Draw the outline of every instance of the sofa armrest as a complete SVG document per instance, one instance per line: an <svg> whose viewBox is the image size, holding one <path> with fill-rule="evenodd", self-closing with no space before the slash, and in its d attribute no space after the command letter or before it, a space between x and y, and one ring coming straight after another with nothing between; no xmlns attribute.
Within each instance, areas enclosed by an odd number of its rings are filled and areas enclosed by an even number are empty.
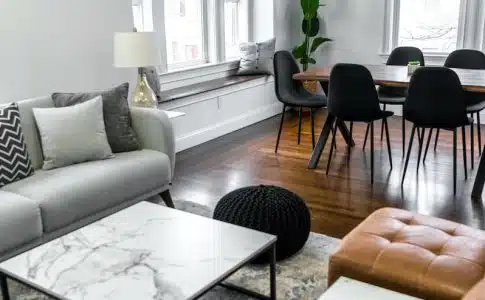
<svg viewBox="0 0 485 300"><path fill-rule="evenodd" d="M483 299L483 298L485 294L485 279L483 279L477 283L464 297L463 300L478 300Z"/></svg>
<svg viewBox="0 0 485 300"><path fill-rule="evenodd" d="M172 124L167 115L161 110L147 108L131 107L132 124L141 146L144 149L156 150L167 154L171 163L171 172L172 170L171 178L173 178L175 163L175 139Z"/></svg>

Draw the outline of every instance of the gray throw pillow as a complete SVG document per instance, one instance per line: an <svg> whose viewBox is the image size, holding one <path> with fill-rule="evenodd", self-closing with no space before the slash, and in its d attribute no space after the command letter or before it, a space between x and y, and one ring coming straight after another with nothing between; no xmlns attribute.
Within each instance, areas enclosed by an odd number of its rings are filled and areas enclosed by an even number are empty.
<svg viewBox="0 0 485 300"><path fill-rule="evenodd" d="M91 100L74 106L61 108L33 108L33 112L37 125L40 134L44 159L43 169L46 170L63 167L73 164L89 161L100 160L114 157L107 138L105 128L103 116L103 103L101 95Z"/></svg>
<svg viewBox="0 0 485 300"><path fill-rule="evenodd" d="M98 96L102 96L103 104L103 110L106 132L111 149L115 153L134 151L141 149L135 133L132 127L132 122L128 102L129 84L125 83L115 88L104 92L81 93L56 93L52 94L52 98L56 107L65 107L74 105L85 102Z"/></svg>
<svg viewBox="0 0 485 300"><path fill-rule="evenodd" d="M239 70L237 71L237 75L259 75L263 74L268 75L273 75L273 58L275 51L275 38L267 41L259 43L244 43L240 45L241 58Z"/></svg>

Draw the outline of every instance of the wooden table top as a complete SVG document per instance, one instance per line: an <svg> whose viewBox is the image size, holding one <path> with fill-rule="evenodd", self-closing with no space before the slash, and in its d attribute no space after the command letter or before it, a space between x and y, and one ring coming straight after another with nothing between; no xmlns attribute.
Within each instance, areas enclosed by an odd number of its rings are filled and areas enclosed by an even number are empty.
<svg viewBox="0 0 485 300"><path fill-rule="evenodd" d="M407 66L368 65L364 65L370 70L376 84L379 85L397 87L406 87L409 85L410 77L407 72ZM485 93L485 70L453 69L457 73L465 90L475 92ZM328 81L331 73L331 67L324 67L320 68L317 68L304 72L296 74L292 77L296 80L305 80Z"/></svg>

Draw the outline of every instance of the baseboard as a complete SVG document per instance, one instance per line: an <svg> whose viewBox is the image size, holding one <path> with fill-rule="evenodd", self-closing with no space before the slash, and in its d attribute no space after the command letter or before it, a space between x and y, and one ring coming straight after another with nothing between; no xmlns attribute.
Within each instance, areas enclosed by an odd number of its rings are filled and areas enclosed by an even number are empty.
<svg viewBox="0 0 485 300"><path fill-rule="evenodd" d="M274 116L281 113L282 104L278 103L275 103L253 110L231 119L226 120L205 128L196 131L182 137L176 139L176 151L179 152L206 142L229 133L243 128Z"/></svg>

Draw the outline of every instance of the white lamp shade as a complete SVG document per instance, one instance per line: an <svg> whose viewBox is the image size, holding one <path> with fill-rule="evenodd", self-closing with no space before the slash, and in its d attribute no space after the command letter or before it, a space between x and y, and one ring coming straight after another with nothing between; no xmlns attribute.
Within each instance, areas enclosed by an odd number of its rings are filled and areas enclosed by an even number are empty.
<svg viewBox="0 0 485 300"><path fill-rule="evenodd" d="M115 33L114 40L114 66L120 68L134 68L160 65L160 54L157 48L155 40L155 34L152 32L121 32Z"/></svg>

